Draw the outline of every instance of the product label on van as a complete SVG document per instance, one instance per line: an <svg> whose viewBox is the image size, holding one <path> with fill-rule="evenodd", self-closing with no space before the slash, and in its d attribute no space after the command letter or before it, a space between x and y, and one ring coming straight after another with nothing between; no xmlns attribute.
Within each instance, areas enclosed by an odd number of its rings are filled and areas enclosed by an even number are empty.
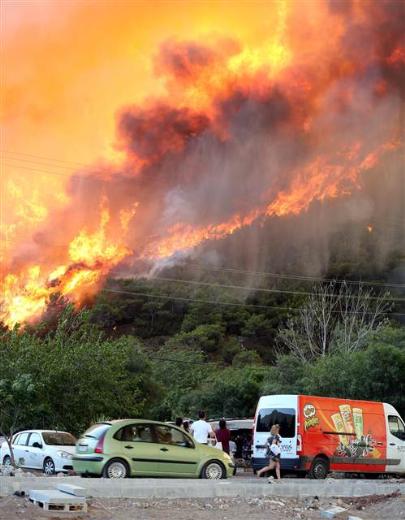
<svg viewBox="0 0 405 520"><path fill-rule="evenodd" d="M305 430L307 430L312 427L317 426L319 423L319 419L316 415L316 410L315 406L309 403L308 403L304 406L303 410L304 418L304 426Z"/></svg>

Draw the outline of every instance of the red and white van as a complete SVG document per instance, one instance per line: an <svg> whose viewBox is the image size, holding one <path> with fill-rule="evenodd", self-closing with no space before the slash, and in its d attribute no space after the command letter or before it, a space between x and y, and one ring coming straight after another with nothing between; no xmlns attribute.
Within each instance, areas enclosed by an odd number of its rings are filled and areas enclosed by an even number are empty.
<svg viewBox="0 0 405 520"><path fill-rule="evenodd" d="M253 429L253 443L252 464L255 471L267 465L266 450L266 442L272 424L279 424L282 443L281 469L302 473L308 473L313 478L325 478L329 472L384 473L405 474L405 428L403 420L393 406L385 403L301 395L272 395L261 397L258 402Z"/></svg>

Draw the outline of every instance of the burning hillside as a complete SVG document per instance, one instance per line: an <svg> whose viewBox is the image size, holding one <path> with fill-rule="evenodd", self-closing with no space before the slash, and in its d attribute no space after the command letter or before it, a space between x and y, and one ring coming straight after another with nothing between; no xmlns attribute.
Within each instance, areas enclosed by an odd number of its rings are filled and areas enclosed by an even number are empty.
<svg viewBox="0 0 405 520"><path fill-rule="evenodd" d="M307 210L312 202L349 196L362 188L364 178L370 170L383 169L386 158L403 155L403 135L398 119L405 92L405 44L403 26L403 3L394 1L366 2L332 0L328 2L274 2L274 28L257 42L244 41L231 34L192 41L166 40L153 57L155 77L161 88L160 94L118 109L116 120L116 148L119 159L81 167L71 174L65 190L60 188L58 204L37 203L38 191L20 192L16 179L9 179L6 191L21 194L8 220L2 222L2 295L0 319L9 326L39 317L53 296L59 294L78 304L87 296L96 292L112 269L125 260L139 260L151 266L164 259L189 252L204 241L223 239L243 228L276 216L296 215Z"/></svg>

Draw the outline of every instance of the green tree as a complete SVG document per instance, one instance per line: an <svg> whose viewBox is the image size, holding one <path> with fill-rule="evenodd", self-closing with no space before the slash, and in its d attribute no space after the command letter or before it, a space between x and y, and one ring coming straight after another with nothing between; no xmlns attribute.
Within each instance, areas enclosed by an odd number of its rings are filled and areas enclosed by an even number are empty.
<svg viewBox="0 0 405 520"><path fill-rule="evenodd" d="M31 379L35 384L35 398L31 397L29 410L25 409L19 426L65 429L77 434L87 427L101 415L112 418L141 416L146 414L156 395L156 385L152 382L151 368L146 356L137 340L132 337L122 337L116 340L107 340L98 329L89 323L89 315L86 311L76 314L71 308L67 308L60 317L56 330L42 338L28 332L11 332L4 334L1 344L2 352L2 361L0 371L0 380L11 381L6 388L11 388L17 379L18 374L29 374Z"/></svg>

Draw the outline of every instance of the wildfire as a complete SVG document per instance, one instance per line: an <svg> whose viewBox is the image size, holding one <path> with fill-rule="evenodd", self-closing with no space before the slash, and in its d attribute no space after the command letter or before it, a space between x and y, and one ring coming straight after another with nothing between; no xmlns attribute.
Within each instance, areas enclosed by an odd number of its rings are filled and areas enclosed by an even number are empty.
<svg viewBox="0 0 405 520"><path fill-rule="evenodd" d="M39 318L53 298L63 297L76 305L97 292L112 269L130 256L132 261L152 262L192 251L203 242L219 240L269 218L301 214L313 203L349 196L362 188L366 172L380 167L403 146L396 126L399 101L403 96L404 46L400 4L394 0L370 5L359 2L295 2L283 0L253 6L245 2L220 3L227 14L218 17L207 3L190 4L183 14L190 23L180 23L171 2L161 6L163 23L148 4L118 1L121 9L105 4L66 4L62 14L51 6L46 31L38 38L37 20L7 37L8 69L14 71L7 85L4 118L13 151L5 153L5 180L0 199L5 206L0 223L0 258L3 269L0 279L0 320L9 326ZM144 34L132 27L133 20L143 20L148 28ZM53 60L54 49L65 49L67 60ZM50 74L36 75L50 65ZM30 15L11 18L30 20ZM116 124L113 147L112 126ZM27 66L34 62L35 72Z"/></svg>
<svg viewBox="0 0 405 520"><path fill-rule="evenodd" d="M3 295L0 311L0 320L10 327L33 319L43 313L53 295L65 296L75 303L79 304L85 296L93 295L99 289L100 284L114 266L129 254L129 250L124 246L108 241L106 228L109 221L109 212L102 208L99 228L94 234L83 230L70 242L67 253L66 264L57 266L50 270L38 265L29 266L18 275L8 274L5 278L0 288Z"/></svg>

